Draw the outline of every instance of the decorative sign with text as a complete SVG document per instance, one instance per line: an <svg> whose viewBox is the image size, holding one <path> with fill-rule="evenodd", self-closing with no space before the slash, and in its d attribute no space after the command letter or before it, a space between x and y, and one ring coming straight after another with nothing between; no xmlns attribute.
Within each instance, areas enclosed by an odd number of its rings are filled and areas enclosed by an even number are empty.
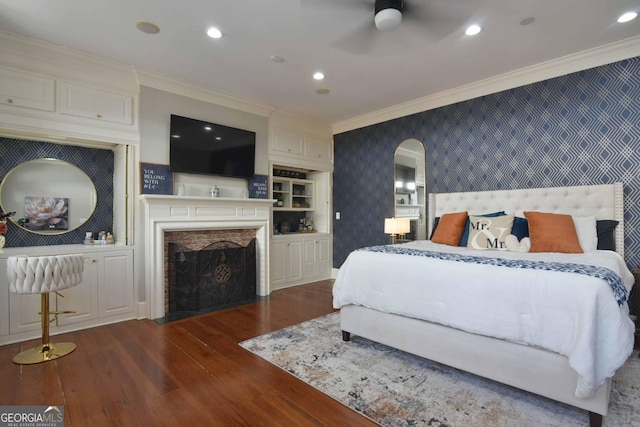
<svg viewBox="0 0 640 427"><path fill-rule="evenodd" d="M168 165L148 163L144 163L140 162L141 184L141 194L156 194L173 195L173 174L170 170Z"/></svg>
<svg viewBox="0 0 640 427"><path fill-rule="evenodd" d="M268 177L265 175L254 175L253 179L249 179L249 198L268 199Z"/></svg>

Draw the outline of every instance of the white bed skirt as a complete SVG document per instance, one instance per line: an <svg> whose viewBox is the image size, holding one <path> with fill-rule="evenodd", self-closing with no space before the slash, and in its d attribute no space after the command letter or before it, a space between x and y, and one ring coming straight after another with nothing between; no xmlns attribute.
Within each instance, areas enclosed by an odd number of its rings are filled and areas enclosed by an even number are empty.
<svg viewBox="0 0 640 427"><path fill-rule="evenodd" d="M565 356L538 348L471 333L425 321L382 312L355 305L341 307L340 314L342 330L425 358L561 402L602 415L606 415L609 401L611 379L597 389L595 395L588 399L582 399L575 396L576 385L578 378L577 374L571 369Z"/></svg>

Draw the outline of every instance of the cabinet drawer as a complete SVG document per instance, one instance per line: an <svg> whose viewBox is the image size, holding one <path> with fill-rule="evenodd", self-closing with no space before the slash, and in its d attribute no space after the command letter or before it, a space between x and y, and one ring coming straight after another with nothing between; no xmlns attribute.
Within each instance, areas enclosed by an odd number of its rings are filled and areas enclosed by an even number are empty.
<svg viewBox="0 0 640 427"><path fill-rule="evenodd" d="M131 125L133 123L133 101L132 97L77 85L65 82L58 82L59 106L59 113L109 122Z"/></svg>
<svg viewBox="0 0 640 427"><path fill-rule="evenodd" d="M55 107L54 80L47 78L21 72L20 73L5 69L0 69L0 103L2 104L39 110L46 111L54 111Z"/></svg>

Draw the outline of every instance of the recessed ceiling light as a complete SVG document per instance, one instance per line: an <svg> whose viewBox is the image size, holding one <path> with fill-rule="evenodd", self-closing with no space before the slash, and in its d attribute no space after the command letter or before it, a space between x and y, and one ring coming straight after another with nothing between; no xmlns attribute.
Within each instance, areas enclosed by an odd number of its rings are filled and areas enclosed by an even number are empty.
<svg viewBox="0 0 640 427"><path fill-rule="evenodd" d="M138 30L147 34L157 34L160 30L158 26L158 25L148 21L138 21L134 24Z"/></svg>
<svg viewBox="0 0 640 427"><path fill-rule="evenodd" d="M636 18L637 17L637 13L635 12L627 12L620 16L617 20L618 23L623 23L628 22Z"/></svg>
<svg viewBox="0 0 640 427"><path fill-rule="evenodd" d="M481 30L481 28L479 25L473 24L468 27L465 32L466 35L471 36L478 34Z"/></svg>
<svg viewBox="0 0 640 427"><path fill-rule="evenodd" d="M276 55L271 55L269 59L272 61L277 63L284 62L285 60L284 58Z"/></svg>
<svg viewBox="0 0 640 427"><path fill-rule="evenodd" d="M520 20L520 25L525 26L529 25L535 21L535 18L533 17L530 17L526 18L521 21Z"/></svg>
<svg viewBox="0 0 640 427"><path fill-rule="evenodd" d="M325 88L319 88L315 90L316 95L317 94L324 95L329 93L330 91L329 89Z"/></svg>
<svg viewBox="0 0 640 427"><path fill-rule="evenodd" d="M313 74L313 78L316 80L322 80L326 77L325 76L322 72L317 72Z"/></svg>
<svg viewBox="0 0 640 427"><path fill-rule="evenodd" d="M207 131L211 131L212 130L211 126L206 126L203 128Z"/></svg>
<svg viewBox="0 0 640 427"><path fill-rule="evenodd" d="M212 38L217 39L221 38L223 35L223 34L220 29L219 29L216 27L210 27L207 31L207 35Z"/></svg>

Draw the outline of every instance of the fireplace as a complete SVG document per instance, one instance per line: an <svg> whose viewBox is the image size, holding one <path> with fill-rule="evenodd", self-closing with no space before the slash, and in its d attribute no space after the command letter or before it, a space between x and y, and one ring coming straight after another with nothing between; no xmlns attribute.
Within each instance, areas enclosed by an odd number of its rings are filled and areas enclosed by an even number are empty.
<svg viewBox="0 0 640 427"><path fill-rule="evenodd" d="M145 285L144 300L147 305L148 318L153 319L163 318L168 310L166 291L168 270L166 257L168 242L164 237L172 232L186 233L192 236L200 236L209 232L237 233L243 232L255 239L256 273L255 296L269 296L269 253L270 209L274 200L262 199L248 199L184 197L157 195L140 195L144 210L144 228L145 236L144 249ZM236 239L214 239L217 240L230 240L244 246L248 244ZM207 246L210 242L199 247Z"/></svg>
<svg viewBox="0 0 640 427"><path fill-rule="evenodd" d="M245 246L229 241L217 241L201 249L194 250L180 243L168 243L168 276L166 317L170 320L227 308L256 301L256 242L255 237Z"/></svg>

